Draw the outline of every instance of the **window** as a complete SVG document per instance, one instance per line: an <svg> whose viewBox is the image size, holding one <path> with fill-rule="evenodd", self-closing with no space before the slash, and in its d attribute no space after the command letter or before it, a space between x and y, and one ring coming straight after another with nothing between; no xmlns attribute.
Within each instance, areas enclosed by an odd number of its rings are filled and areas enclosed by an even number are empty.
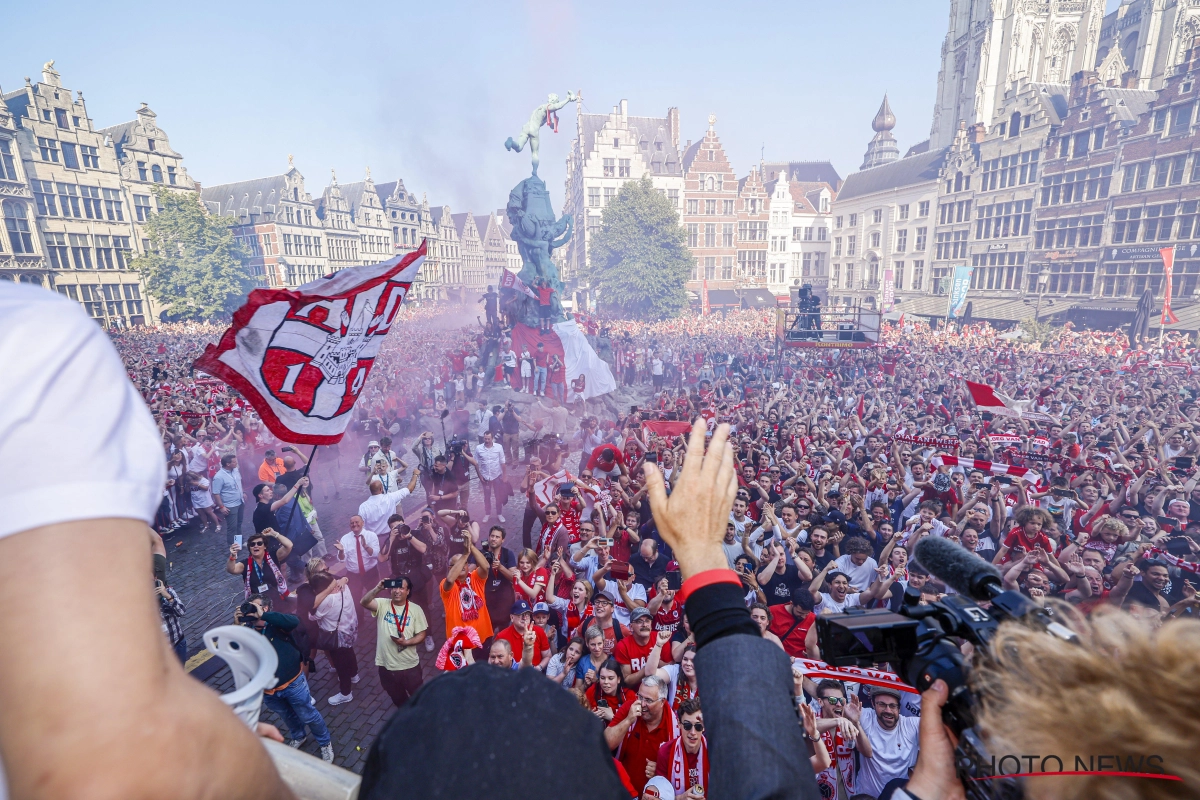
<svg viewBox="0 0 1200 800"><path fill-rule="evenodd" d="M1135 190L1141 190L1147 188L1150 166L1150 162L1147 161L1125 166L1122 181L1122 192L1127 192Z"/></svg>
<svg viewBox="0 0 1200 800"><path fill-rule="evenodd" d="M1078 158L1087 155L1089 142L1091 137L1090 131L1084 131L1079 133L1075 134L1074 138L1073 157Z"/></svg>
<svg viewBox="0 0 1200 800"><path fill-rule="evenodd" d="M813 236L814 228L810 226L804 228L804 241L813 241Z"/></svg>
<svg viewBox="0 0 1200 800"><path fill-rule="evenodd" d="M1112 166L1106 166L1083 170L1079 170L1042 178L1040 205L1047 206L1108 197L1111 184Z"/></svg>
<svg viewBox="0 0 1200 800"><path fill-rule="evenodd" d="M679 204L679 189L667 189L667 198L671 203L673 207L678 208Z"/></svg>
<svg viewBox="0 0 1200 800"><path fill-rule="evenodd" d="M629 178L631 175L631 159L619 159L619 168L618 177L625 178Z"/></svg>
<svg viewBox="0 0 1200 800"><path fill-rule="evenodd" d="M1072 217L1049 220L1040 220L1035 224L1034 245L1035 249L1060 249L1095 246L1100 246L1104 220L1103 215L1086 215L1079 217Z"/></svg>
<svg viewBox="0 0 1200 800"><path fill-rule="evenodd" d="M98 169L99 167L98 151L96 147L87 145L80 145L79 148L84 167Z"/></svg>
<svg viewBox="0 0 1200 800"><path fill-rule="evenodd" d="M798 226L794 226L792 229L792 241L801 241L802 232L802 228Z"/></svg>
<svg viewBox="0 0 1200 800"><path fill-rule="evenodd" d="M903 289L903 279L905 263L904 261L896 261L894 264L893 287L898 290Z"/></svg>
<svg viewBox="0 0 1200 800"><path fill-rule="evenodd" d="M177 185L177 177L176 168L173 166L167 166L168 180L169 185Z"/></svg>
<svg viewBox="0 0 1200 800"><path fill-rule="evenodd" d="M1174 157L1170 162L1170 166L1169 185L1173 186L1180 185L1183 183L1186 168L1187 154Z"/></svg>
<svg viewBox="0 0 1200 800"><path fill-rule="evenodd" d="M33 254L34 250L31 232L24 203L8 200L3 202L3 211L11 249L14 254Z"/></svg>
<svg viewBox="0 0 1200 800"><path fill-rule="evenodd" d="M161 166L157 164L151 165L151 173L153 182L163 184L163 174Z"/></svg>
<svg viewBox="0 0 1200 800"><path fill-rule="evenodd" d="M880 224L882 221L882 209L877 209L873 211L873 224Z"/></svg>
<svg viewBox="0 0 1200 800"><path fill-rule="evenodd" d="M110 237L105 235L94 235L94 240L96 256L96 265L98 269L115 269L115 265Z"/></svg>
<svg viewBox="0 0 1200 800"><path fill-rule="evenodd" d="M705 214L711 216L716 214L716 207L717 201L713 199L706 199L705 202Z"/></svg>
<svg viewBox="0 0 1200 800"><path fill-rule="evenodd" d="M912 290L918 291L923 289L924 261L913 261L912 277L910 286Z"/></svg>
<svg viewBox="0 0 1200 800"><path fill-rule="evenodd" d="M697 248L699 245L699 225L695 223L689 223L686 225L688 236L688 246L691 248Z"/></svg>
<svg viewBox="0 0 1200 800"><path fill-rule="evenodd" d="M69 269L70 265L65 234L58 232L46 232L43 237L46 247L46 251L53 269Z"/></svg>
<svg viewBox="0 0 1200 800"><path fill-rule="evenodd" d="M717 227L716 224L710 223L705 224L705 247L715 247L717 234L716 231Z"/></svg>
<svg viewBox="0 0 1200 800"><path fill-rule="evenodd" d="M1104 135L1105 129L1102 127L1093 130L1092 150L1097 150L1102 149L1104 144Z"/></svg>
<svg viewBox="0 0 1200 800"><path fill-rule="evenodd" d="M842 256L842 237L834 237L834 256Z"/></svg>
<svg viewBox="0 0 1200 800"><path fill-rule="evenodd" d="M145 195L134 195L134 202L137 221L141 222L145 222L149 220L151 215L150 197Z"/></svg>
<svg viewBox="0 0 1200 800"><path fill-rule="evenodd" d="M55 120L57 127L64 130L69 129L68 119L68 115L65 109L57 108L54 111Z"/></svg>
<svg viewBox="0 0 1200 800"><path fill-rule="evenodd" d="M100 197L100 190L98 187L82 186L80 188L85 215L89 219L103 219L101 202Z"/></svg>
<svg viewBox="0 0 1200 800"><path fill-rule="evenodd" d="M973 270L971 277L970 288L980 290L1019 290L1024 282L1022 277L1025 252L994 253L976 254L972 259Z"/></svg>
<svg viewBox="0 0 1200 800"><path fill-rule="evenodd" d="M766 265L767 253L763 250L740 250L738 253L738 266L742 275L749 277L766 277Z"/></svg>
<svg viewBox="0 0 1200 800"><path fill-rule="evenodd" d="M147 175L146 162L138 161L137 164L137 168L139 176L139 180L143 181L147 181Z"/></svg>
<svg viewBox="0 0 1200 800"><path fill-rule="evenodd" d="M831 270L831 285L837 288L840 284L840 264L833 264Z"/></svg>
<svg viewBox="0 0 1200 800"><path fill-rule="evenodd" d="M721 275L721 280L733 280L734 276L734 256L722 256Z"/></svg>
<svg viewBox="0 0 1200 800"><path fill-rule="evenodd" d="M588 206L594 208L600 207L601 200L600 199L600 187L588 187Z"/></svg>
<svg viewBox="0 0 1200 800"><path fill-rule="evenodd" d="M1177 134L1186 132L1190 126L1194 106L1194 102L1187 103L1175 106L1172 110L1171 127L1171 134Z"/></svg>
<svg viewBox="0 0 1200 800"><path fill-rule="evenodd" d="M881 236L880 232L872 232L870 235L870 246L873 248L877 248L880 246Z"/></svg>
<svg viewBox="0 0 1200 800"><path fill-rule="evenodd" d="M293 235L285 233L281 236L283 236L284 255L293 255Z"/></svg>
<svg viewBox="0 0 1200 800"><path fill-rule="evenodd" d="M694 199L687 199L687 214L692 215L697 215L699 212L699 201Z"/></svg>
<svg viewBox="0 0 1200 800"><path fill-rule="evenodd" d="M852 256L856 254L856 236L848 236L847 239L847 255Z"/></svg>
<svg viewBox="0 0 1200 800"><path fill-rule="evenodd" d="M835 223L834 227L838 229L842 228L842 222L843 218L840 216L835 216Z"/></svg>
<svg viewBox="0 0 1200 800"><path fill-rule="evenodd" d="M1169 109L1160 109L1155 112L1153 116L1152 129L1153 132L1160 132L1165 129L1169 113Z"/></svg>
<svg viewBox="0 0 1200 800"><path fill-rule="evenodd" d="M727 216L731 216L735 214L735 200L723 200L723 215Z"/></svg>
<svg viewBox="0 0 1200 800"><path fill-rule="evenodd" d="M918 209L918 217L925 217L929 216L930 201L920 201Z"/></svg>
<svg viewBox="0 0 1200 800"><path fill-rule="evenodd" d="M1011 236L1028 235L1033 200L996 203L989 206L976 208L976 224L975 239L1001 238Z"/></svg>
<svg viewBox="0 0 1200 800"><path fill-rule="evenodd" d="M92 269L93 267L89 236L80 234L69 234L68 237L70 242L72 259L75 269Z"/></svg>
<svg viewBox="0 0 1200 800"><path fill-rule="evenodd" d="M12 146L9 140L0 138L0 179L4 180L17 181L17 176L14 159L12 155Z"/></svg>
<svg viewBox="0 0 1200 800"><path fill-rule="evenodd" d="M58 143L56 140L39 137L37 138L41 160L45 162L58 163L59 159Z"/></svg>
<svg viewBox="0 0 1200 800"><path fill-rule="evenodd" d="M817 241L828 241L828 232L827 228L823 227L817 227Z"/></svg>
<svg viewBox="0 0 1200 800"><path fill-rule="evenodd" d="M604 177L616 177L616 168L615 159L611 158L603 158L603 173Z"/></svg>
<svg viewBox="0 0 1200 800"><path fill-rule="evenodd" d="M152 151L156 151L156 143L155 139L151 138L148 141L148 150Z"/></svg>
<svg viewBox="0 0 1200 800"><path fill-rule="evenodd" d="M734 223L724 223L722 226L722 247L730 248L734 246Z"/></svg>
<svg viewBox="0 0 1200 800"><path fill-rule="evenodd" d="M1069 152L1070 136L1064 135L1059 138L1058 142L1059 146L1058 153L1058 158L1066 158Z"/></svg>
<svg viewBox="0 0 1200 800"><path fill-rule="evenodd" d="M616 197L617 191L616 187L604 187L604 205L607 205Z"/></svg>
<svg viewBox="0 0 1200 800"><path fill-rule="evenodd" d="M1034 150L984 161L981 190L988 191L1032 183L1037 180L1039 151Z"/></svg>
<svg viewBox="0 0 1200 800"><path fill-rule="evenodd" d="M38 216L58 216L53 183L49 181L44 181L32 178L31 183L33 188L37 211Z"/></svg>
<svg viewBox="0 0 1200 800"><path fill-rule="evenodd" d="M716 278L716 257L705 257L704 262L704 279L712 280Z"/></svg>
<svg viewBox="0 0 1200 800"><path fill-rule="evenodd" d="M857 214L849 214L849 227L857 227Z"/></svg>
<svg viewBox="0 0 1200 800"><path fill-rule="evenodd" d="M927 228L920 227L916 229L915 242L915 251L924 251L927 246Z"/></svg>
<svg viewBox="0 0 1200 800"><path fill-rule="evenodd" d="M621 140L618 138L614 138L613 141L613 148L615 149L619 149Z"/></svg>
<svg viewBox="0 0 1200 800"><path fill-rule="evenodd" d="M905 252L907 248L908 230L898 230L896 234L896 252Z"/></svg>
<svg viewBox="0 0 1200 800"><path fill-rule="evenodd" d="M810 277L812 270L812 253L804 252L802 259L802 265L800 273L797 273L794 260L793 265L792 277L795 278L801 277L806 278ZM794 258L799 257L801 254L795 254Z"/></svg>
<svg viewBox="0 0 1200 800"><path fill-rule="evenodd" d="M80 207L78 186L59 183L57 185L60 208L63 216L68 217L82 218L83 214Z"/></svg>
<svg viewBox="0 0 1200 800"><path fill-rule="evenodd" d="M742 221L738 223L739 241L766 241L767 237L768 223L765 221Z"/></svg>

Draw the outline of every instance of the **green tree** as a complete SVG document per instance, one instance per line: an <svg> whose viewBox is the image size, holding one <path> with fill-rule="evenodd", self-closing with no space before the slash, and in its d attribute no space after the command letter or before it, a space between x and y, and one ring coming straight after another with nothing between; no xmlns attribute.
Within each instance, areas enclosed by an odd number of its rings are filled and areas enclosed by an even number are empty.
<svg viewBox="0 0 1200 800"><path fill-rule="evenodd" d="M1048 322L1042 322L1030 317L1020 322L1019 327L1022 332L1022 339L1036 343L1044 347L1058 341L1064 331L1063 326L1056 326Z"/></svg>
<svg viewBox="0 0 1200 800"><path fill-rule="evenodd" d="M155 189L158 211L145 223L144 230L150 241L150 252L134 259L132 267L142 273L148 291L165 309L168 316L176 319L199 320L228 319L256 284L248 269L248 255L233 233L234 218L209 215L204 209L196 193Z"/></svg>
<svg viewBox="0 0 1200 800"><path fill-rule="evenodd" d="M591 241L587 277L597 291L601 305L614 307L626 315L650 319L663 319L677 316L689 305L685 285L695 263L686 245L686 230L680 225L678 210L653 186L649 176L638 181L627 182L604 210L599 231Z"/></svg>

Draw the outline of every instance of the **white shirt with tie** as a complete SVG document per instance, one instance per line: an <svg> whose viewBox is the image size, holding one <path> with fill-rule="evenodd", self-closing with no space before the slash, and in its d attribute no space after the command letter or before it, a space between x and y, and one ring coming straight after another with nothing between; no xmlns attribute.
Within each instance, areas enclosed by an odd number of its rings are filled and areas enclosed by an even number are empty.
<svg viewBox="0 0 1200 800"><path fill-rule="evenodd" d="M358 559L358 540L354 532L348 532L340 540L343 551L339 560L344 560L348 573L359 574ZM363 567L367 571L373 569L378 563L379 545L378 536L365 527L360 535L364 544L372 552L368 553L365 548L362 554Z"/></svg>
<svg viewBox="0 0 1200 800"><path fill-rule="evenodd" d="M364 530L374 532L377 536L389 532L388 518L397 512L397 505L410 494L408 487L402 487L394 491L372 495L361 503L358 510L358 515L364 520Z"/></svg>

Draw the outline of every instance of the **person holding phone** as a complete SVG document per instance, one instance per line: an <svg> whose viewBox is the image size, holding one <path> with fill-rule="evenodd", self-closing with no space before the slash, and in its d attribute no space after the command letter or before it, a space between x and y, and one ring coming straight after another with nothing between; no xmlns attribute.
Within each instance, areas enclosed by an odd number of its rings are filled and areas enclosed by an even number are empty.
<svg viewBox="0 0 1200 800"><path fill-rule="evenodd" d="M423 609L410 598L414 584L408 576L401 576L380 582L360 599L361 606L370 611L377 623L377 641L375 659L381 686L398 709L422 686L423 678L417 646L427 639L429 627ZM390 594L387 600L377 597L385 589Z"/></svg>

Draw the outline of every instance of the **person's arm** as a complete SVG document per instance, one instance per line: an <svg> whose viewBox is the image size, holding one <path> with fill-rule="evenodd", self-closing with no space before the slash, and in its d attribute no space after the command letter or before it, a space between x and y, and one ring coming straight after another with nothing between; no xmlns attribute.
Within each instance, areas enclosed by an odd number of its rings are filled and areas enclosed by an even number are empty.
<svg viewBox="0 0 1200 800"><path fill-rule="evenodd" d="M288 502L290 502L300 488L307 486L310 481L306 476L297 481L287 493L281 497L274 500L270 507L272 511L276 511Z"/></svg>
<svg viewBox="0 0 1200 800"><path fill-rule="evenodd" d="M744 593L739 578L729 568L721 545L737 485L727 423L718 425L705 452L706 427L702 419L693 425L683 472L671 495L667 498L660 471L653 463L645 466L652 510L661 536L671 547L685 580L680 599L697 642L696 668L705 696L705 725L712 758L708 796L746 797L746 786L754 786L754 797L814 800L820 796L810 762L793 754L806 752L792 705L791 663L782 650L762 637L743 602ZM606 732L606 741L615 747L628 728L618 734Z"/></svg>
<svg viewBox="0 0 1200 800"><path fill-rule="evenodd" d="M522 640L522 652L520 662L521 668L528 668L533 666L533 660L536 647L536 631L530 627L525 633Z"/></svg>
<svg viewBox="0 0 1200 800"><path fill-rule="evenodd" d="M361 598L359 602L361 606L369 611L374 611L376 606L376 597L383 588L383 581L379 581L376 586L371 589ZM314 601L314 606L317 604Z"/></svg>
<svg viewBox="0 0 1200 800"><path fill-rule="evenodd" d="M0 558L5 563L38 563L49 552L68 552L73 555L56 568L57 579L96 590L94 608L106 621L103 626L78 626L74 611L65 604L39 604L37 613L0 614L0 638L22 646L0 648L0 731L10 797L42 800L102 795L137 800L164 797L293 798L257 738L208 688L186 676L164 636L157 606L147 595L146 523L130 519L93 519L45 526L0 538ZM17 571L0 586L0 604L12 610L30 609L42 590L35 571ZM99 660L81 672L60 655L81 648Z"/></svg>
<svg viewBox="0 0 1200 800"><path fill-rule="evenodd" d="M315 595L313 601L313 608L314 610L320 606L322 602L334 593L339 593L348 583L348 578L342 577L333 581L323 590Z"/></svg>
<svg viewBox="0 0 1200 800"><path fill-rule="evenodd" d="M628 714L621 721L611 724L604 729L604 737L606 746L611 750L615 750L621 743L632 724L640 717L641 712L640 701L635 700L629 710ZM668 710L663 713L670 713Z"/></svg>
<svg viewBox="0 0 1200 800"><path fill-rule="evenodd" d="M279 542L280 546L276 551L274 558L280 563L286 560L291 553L293 548L293 544L291 540L282 534L276 531L264 534L273 537Z"/></svg>
<svg viewBox="0 0 1200 800"><path fill-rule="evenodd" d="M240 549L236 542L229 547L230 556L226 563L226 570L229 574L240 575L244 573L245 569L245 565L237 560L237 554Z"/></svg>

